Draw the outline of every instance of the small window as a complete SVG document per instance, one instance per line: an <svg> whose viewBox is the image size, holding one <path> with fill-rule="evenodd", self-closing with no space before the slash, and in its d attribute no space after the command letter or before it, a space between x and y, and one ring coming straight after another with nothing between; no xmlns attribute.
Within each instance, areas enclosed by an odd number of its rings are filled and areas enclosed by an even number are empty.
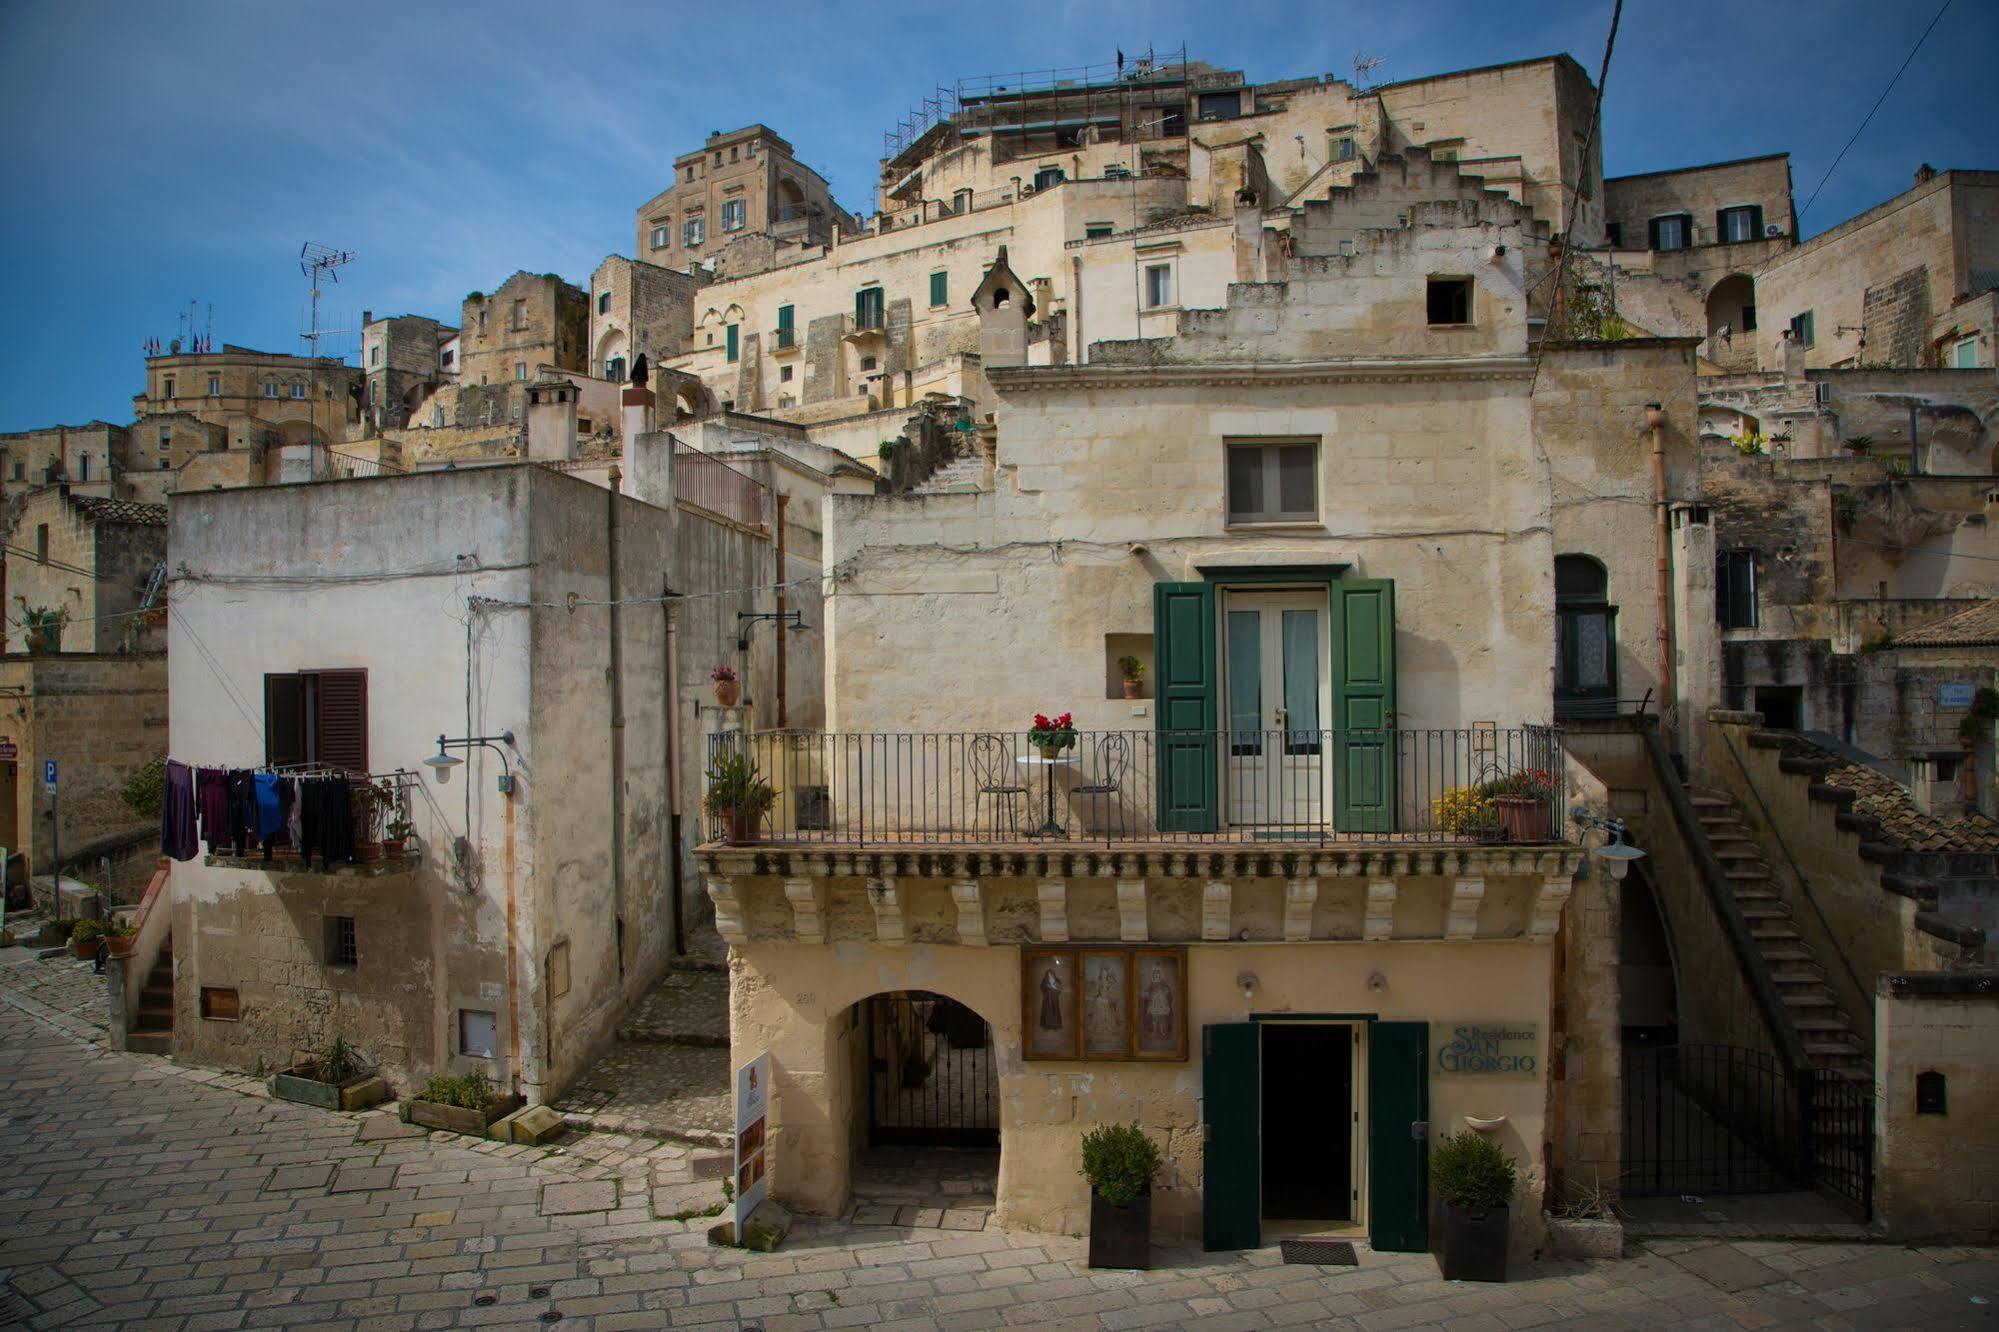
<svg viewBox="0 0 1999 1332"><path fill-rule="evenodd" d="M324 918L325 938L325 966L351 968L358 965L358 949L355 917L350 916L329 916Z"/></svg>
<svg viewBox="0 0 1999 1332"><path fill-rule="evenodd" d="M12 479L17 482L25 480L25 466L24 462L18 461L13 462Z"/></svg>
<svg viewBox="0 0 1999 1332"><path fill-rule="evenodd" d="M208 380L208 396L220 396L222 391L222 382L220 376L210 376Z"/></svg>
<svg viewBox="0 0 1999 1332"><path fill-rule="evenodd" d="M863 372L871 372L875 370L877 366L877 358L873 356L866 356L861 359L860 367Z"/></svg>
<svg viewBox="0 0 1999 1332"><path fill-rule="evenodd" d="M970 211L973 205L974 193L970 188L963 188L955 191L953 195L952 207L954 214L963 214Z"/></svg>
<svg viewBox="0 0 1999 1332"><path fill-rule="evenodd" d="M793 377L793 365L787 364L780 367L780 382L790 382Z"/></svg>
<svg viewBox="0 0 1999 1332"><path fill-rule="evenodd" d="M1717 232L1722 243L1740 243L1760 239L1763 231L1762 210L1757 204L1720 209L1717 214Z"/></svg>
<svg viewBox="0 0 1999 1332"><path fill-rule="evenodd" d="M673 227L654 227L647 237L652 243L652 248L656 250L663 250L671 243L669 239L673 234Z"/></svg>
<svg viewBox="0 0 1999 1332"><path fill-rule="evenodd" d="M1970 369L1978 368L1977 349L1977 338L1966 338L1954 344L1951 355L1951 368Z"/></svg>
<svg viewBox="0 0 1999 1332"><path fill-rule="evenodd" d="M1754 628L1758 626L1756 563L1754 550L1737 549L1720 551L1717 556L1716 597L1717 622L1724 628Z"/></svg>
<svg viewBox="0 0 1999 1332"><path fill-rule="evenodd" d="M735 231L744 229L746 225L746 201L740 197L723 201L722 210L722 224L724 231Z"/></svg>
<svg viewBox="0 0 1999 1332"><path fill-rule="evenodd" d="M1230 523L1287 522L1311 521L1317 519L1316 444L1309 442L1228 442L1227 446L1227 516Z"/></svg>
<svg viewBox="0 0 1999 1332"><path fill-rule="evenodd" d="M236 1021L240 1019L240 1002L238 989L202 986L199 991L199 1014L204 1019L222 1021Z"/></svg>
<svg viewBox="0 0 1999 1332"><path fill-rule="evenodd" d="M50 535L50 528L48 524L38 524L36 529L35 554L36 563L47 564L49 557Z"/></svg>
<svg viewBox="0 0 1999 1332"><path fill-rule="evenodd" d="M158 466L159 470L169 470L172 465L170 458L163 457L158 460Z"/></svg>
<svg viewBox="0 0 1999 1332"><path fill-rule="evenodd" d="M1432 277L1428 279L1427 296L1428 322L1432 325L1463 325L1471 323L1472 279L1460 277Z"/></svg>
<svg viewBox="0 0 1999 1332"><path fill-rule="evenodd" d="M516 364L515 371L515 377L517 381L523 381L527 379L527 365L524 361Z"/></svg>
<svg viewBox="0 0 1999 1332"><path fill-rule="evenodd" d="M1752 304L1746 304L1741 307L1741 326L1744 332L1756 331L1757 326L1756 306Z"/></svg>
<svg viewBox="0 0 1999 1332"><path fill-rule="evenodd" d="M731 363L739 361L739 325L731 323L725 329L726 360Z"/></svg>
<svg viewBox="0 0 1999 1332"><path fill-rule="evenodd" d="M498 1057L497 1016L491 1011L460 1009L458 1015L459 1041L459 1053L465 1056L490 1059Z"/></svg>
<svg viewBox="0 0 1999 1332"><path fill-rule="evenodd" d="M437 405L433 407L432 423L433 427L442 428L445 423L445 413L442 405Z"/></svg>
<svg viewBox="0 0 1999 1332"><path fill-rule="evenodd" d="M84 483L88 483L90 479L90 456L85 454L80 456L79 462L80 472L79 480Z"/></svg>
<svg viewBox="0 0 1999 1332"><path fill-rule="evenodd" d="M1789 327L1790 336L1802 347L1807 349L1815 347L1815 329L1814 312L1807 311L1792 318Z"/></svg>
<svg viewBox="0 0 1999 1332"><path fill-rule="evenodd" d="M171 376L163 378L163 397L170 400L176 398L176 380Z"/></svg>
<svg viewBox="0 0 1999 1332"><path fill-rule="evenodd" d="M714 151L713 160L713 165L717 167L721 166L723 161L720 149Z"/></svg>
<svg viewBox="0 0 1999 1332"><path fill-rule="evenodd" d="M512 307L511 328L517 331L527 329L527 301L523 299L516 299L513 303Z"/></svg>
<svg viewBox="0 0 1999 1332"><path fill-rule="evenodd" d="M294 383L289 386L289 394L292 399L299 400L304 400L307 396L306 385L302 383Z"/></svg>
<svg viewBox="0 0 1999 1332"><path fill-rule="evenodd" d="M1146 265L1144 269L1144 295L1146 308L1160 308L1173 305L1173 273L1171 264L1160 263Z"/></svg>
<svg viewBox="0 0 1999 1332"><path fill-rule="evenodd" d="M1114 224L1107 222L1092 222L1085 225L1085 239L1099 239L1111 237L1114 232Z"/></svg>
<svg viewBox="0 0 1999 1332"><path fill-rule="evenodd" d="M1927 1115L1947 1115L1947 1076L1940 1071L1930 1070L1918 1074L1916 1081L1916 1113Z"/></svg>
<svg viewBox="0 0 1999 1332"><path fill-rule="evenodd" d="M600 315L608 313L611 302L611 293L607 291L598 294L597 311Z"/></svg>
<svg viewBox="0 0 1999 1332"><path fill-rule="evenodd" d="M929 305L934 308L948 304L948 272L933 272L929 278Z"/></svg>
<svg viewBox="0 0 1999 1332"><path fill-rule="evenodd" d="M262 386L262 394L265 398L274 399L280 397L279 385L271 381L265 381Z"/></svg>
<svg viewBox="0 0 1999 1332"><path fill-rule="evenodd" d="M1691 215L1685 214L1675 214L1652 218L1650 224L1651 249L1659 251L1670 251L1688 248L1693 244Z"/></svg>
<svg viewBox="0 0 1999 1332"><path fill-rule="evenodd" d="M683 225L683 245L689 247L701 245L705 239L705 223L703 218L695 217L686 220Z"/></svg>
<svg viewBox="0 0 1999 1332"><path fill-rule="evenodd" d="M589 418L579 418L577 425L579 433L586 436L594 432L594 421Z"/></svg>
<svg viewBox="0 0 1999 1332"><path fill-rule="evenodd" d="M1357 154L1356 140L1351 136L1334 136L1329 149L1329 154L1334 162L1342 162L1353 160Z"/></svg>
<svg viewBox="0 0 1999 1332"><path fill-rule="evenodd" d="M610 358L605 364L604 371L604 378L615 383L622 383L626 381L626 364L623 356Z"/></svg>
<svg viewBox="0 0 1999 1332"><path fill-rule="evenodd" d="M159 431L158 446L162 449L170 448L172 440L172 432L170 427L161 427Z"/></svg>
<svg viewBox="0 0 1999 1332"><path fill-rule="evenodd" d="M781 350L795 347L794 308L790 303L777 308L776 347Z"/></svg>
<svg viewBox="0 0 1999 1332"><path fill-rule="evenodd" d="M695 176L695 169L694 165L689 165L684 169L685 181L691 183Z"/></svg>
<svg viewBox="0 0 1999 1332"><path fill-rule="evenodd" d="M881 287L869 287L857 291L855 301L855 322L858 329L881 329L884 325L885 293Z"/></svg>
<svg viewBox="0 0 1999 1332"><path fill-rule="evenodd" d="M1039 169L1033 177L1033 187L1037 192L1049 188L1067 179L1063 168L1050 166Z"/></svg>
<svg viewBox="0 0 1999 1332"><path fill-rule="evenodd" d="M1616 222L1609 222L1604 225L1607 243L1613 248L1622 248L1621 224Z"/></svg>

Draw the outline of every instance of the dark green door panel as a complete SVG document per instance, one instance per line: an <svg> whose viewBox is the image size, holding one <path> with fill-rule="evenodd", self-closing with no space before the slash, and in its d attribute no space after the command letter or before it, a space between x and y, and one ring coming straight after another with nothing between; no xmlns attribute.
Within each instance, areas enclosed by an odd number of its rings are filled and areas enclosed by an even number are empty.
<svg viewBox="0 0 1999 1332"><path fill-rule="evenodd" d="M1218 804L1216 598L1214 585L1204 582L1155 584L1155 707L1157 728L1159 827L1166 831L1207 832L1215 829Z"/></svg>
<svg viewBox="0 0 1999 1332"><path fill-rule="evenodd" d="M1339 831L1386 832L1395 830L1397 802L1394 581L1383 579L1344 579L1332 584L1334 676L1332 725L1335 731L1335 826Z"/></svg>
<svg viewBox="0 0 1999 1332"><path fill-rule="evenodd" d="M1202 1028L1203 1096L1205 1136L1203 1172L1204 1248L1210 1251L1252 1248L1260 1246L1260 1182L1259 1029L1255 1023L1209 1024Z"/></svg>
<svg viewBox="0 0 1999 1332"><path fill-rule="evenodd" d="M1427 1023L1375 1022L1369 1031L1368 1143L1370 1244L1378 1251L1420 1252L1427 1249Z"/></svg>

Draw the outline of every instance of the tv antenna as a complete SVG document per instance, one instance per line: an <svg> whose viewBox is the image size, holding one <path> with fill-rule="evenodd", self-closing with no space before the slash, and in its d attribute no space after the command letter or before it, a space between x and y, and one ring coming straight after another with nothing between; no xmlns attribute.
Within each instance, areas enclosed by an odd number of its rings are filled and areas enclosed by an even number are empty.
<svg viewBox="0 0 1999 1332"><path fill-rule="evenodd" d="M335 332L346 332L350 330L322 330L319 326L319 305L323 280L338 283L337 269L355 260L354 253L307 241L301 248L300 269L310 280L310 317L308 330L300 335L310 356L317 358L321 338Z"/></svg>
<svg viewBox="0 0 1999 1332"><path fill-rule="evenodd" d="M1387 64L1387 57L1377 56L1363 51L1356 53L1353 63L1355 82L1357 90L1365 91L1374 71Z"/></svg>

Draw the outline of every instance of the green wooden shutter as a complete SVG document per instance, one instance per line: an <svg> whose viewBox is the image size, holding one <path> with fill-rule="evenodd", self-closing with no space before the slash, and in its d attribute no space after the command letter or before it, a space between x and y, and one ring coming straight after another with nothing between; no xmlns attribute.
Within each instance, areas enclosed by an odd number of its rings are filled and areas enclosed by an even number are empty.
<svg viewBox="0 0 1999 1332"><path fill-rule="evenodd" d="M1427 1031L1427 1023L1376 1022L1370 1025L1368 1094L1369 1240L1375 1251L1421 1252L1427 1247Z"/></svg>
<svg viewBox="0 0 1999 1332"><path fill-rule="evenodd" d="M1260 1247L1260 1090L1259 1031L1256 1023L1206 1024L1202 1029L1204 1150L1202 1179L1204 1248L1210 1251Z"/></svg>
<svg viewBox="0 0 1999 1332"><path fill-rule="evenodd" d="M944 272L937 272L930 275L929 284L929 302L932 307L946 304L948 299L948 274Z"/></svg>
<svg viewBox="0 0 1999 1332"><path fill-rule="evenodd" d="M1395 830L1397 807L1397 749L1395 679L1394 581L1383 579L1345 579L1332 584L1334 777L1336 830L1359 832L1387 832Z"/></svg>
<svg viewBox="0 0 1999 1332"><path fill-rule="evenodd" d="M731 324L726 327L726 357L728 362L736 362L739 357L739 325Z"/></svg>
<svg viewBox="0 0 1999 1332"><path fill-rule="evenodd" d="M1158 820L1161 831L1207 832L1215 829L1218 807L1216 605L1214 586L1205 582L1155 584L1155 701L1158 766Z"/></svg>

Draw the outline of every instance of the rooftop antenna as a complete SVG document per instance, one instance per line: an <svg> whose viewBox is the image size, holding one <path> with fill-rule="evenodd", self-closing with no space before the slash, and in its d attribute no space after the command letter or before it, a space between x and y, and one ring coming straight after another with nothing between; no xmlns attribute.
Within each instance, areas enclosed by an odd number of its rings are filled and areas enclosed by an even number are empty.
<svg viewBox="0 0 1999 1332"><path fill-rule="evenodd" d="M319 326L319 302L321 295L322 279L338 283L337 269L355 260L354 253L307 241L301 248L300 269L310 280L310 313L308 330L300 335L307 348L308 355L315 358L319 355L319 345L322 337L341 330L322 330Z"/></svg>
<svg viewBox="0 0 1999 1332"><path fill-rule="evenodd" d="M1387 58L1363 51L1356 53L1353 63L1356 89L1365 92L1371 81L1374 71L1387 64Z"/></svg>

